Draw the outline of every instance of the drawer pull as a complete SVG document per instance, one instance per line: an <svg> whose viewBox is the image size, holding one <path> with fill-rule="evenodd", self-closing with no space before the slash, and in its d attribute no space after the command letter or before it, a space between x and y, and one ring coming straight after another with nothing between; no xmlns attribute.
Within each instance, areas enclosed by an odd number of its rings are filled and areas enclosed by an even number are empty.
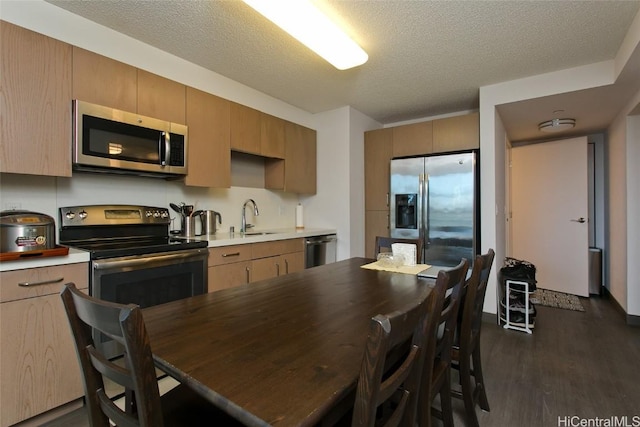
<svg viewBox="0 0 640 427"><path fill-rule="evenodd" d="M222 255L223 259L224 257L239 256L240 254L240 252L236 252L232 253L223 253Z"/></svg>
<svg viewBox="0 0 640 427"><path fill-rule="evenodd" d="M63 281L64 281L64 277L60 277L60 278L38 282L19 282L18 285L22 287L27 287L43 285L59 283Z"/></svg>

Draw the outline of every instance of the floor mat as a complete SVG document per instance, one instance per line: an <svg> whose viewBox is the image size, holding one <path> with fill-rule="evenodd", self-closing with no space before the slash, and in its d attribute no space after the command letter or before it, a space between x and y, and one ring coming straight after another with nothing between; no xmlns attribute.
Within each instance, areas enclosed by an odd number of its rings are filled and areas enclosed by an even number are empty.
<svg viewBox="0 0 640 427"><path fill-rule="evenodd" d="M585 311L579 298L575 295L559 292L539 288L530 295L530 300L533 304L577 311Z"/></svg>

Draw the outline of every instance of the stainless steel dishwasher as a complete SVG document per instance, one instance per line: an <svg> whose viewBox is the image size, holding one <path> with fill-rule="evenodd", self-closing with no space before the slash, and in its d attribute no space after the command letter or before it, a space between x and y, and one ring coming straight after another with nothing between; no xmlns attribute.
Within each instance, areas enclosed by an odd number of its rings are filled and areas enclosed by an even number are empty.
<svg viewBox="0 0 640 427"><path fill-rule="evenodd" d="M306 238L305 264L305 268L309 268L330 263L336 262L337 237L334 233L329 235L323 235L310 237Z"/></svg>

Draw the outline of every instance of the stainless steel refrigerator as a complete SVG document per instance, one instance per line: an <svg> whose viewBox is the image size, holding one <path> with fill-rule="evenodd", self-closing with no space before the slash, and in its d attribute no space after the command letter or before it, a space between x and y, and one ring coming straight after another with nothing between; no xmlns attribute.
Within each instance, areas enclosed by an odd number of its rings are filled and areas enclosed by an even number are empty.
<svg viewBox="0 0 640 427"><path fill-rule="evenodd" d="M478 233L476 227L479 222L477 216L477 179L476 151L412 158L396 159L391 160L390 197L390 237L405 238L422 238L424 243L422 263L438 266L456 266L463 257L473 262L478 242Z"/></svg>

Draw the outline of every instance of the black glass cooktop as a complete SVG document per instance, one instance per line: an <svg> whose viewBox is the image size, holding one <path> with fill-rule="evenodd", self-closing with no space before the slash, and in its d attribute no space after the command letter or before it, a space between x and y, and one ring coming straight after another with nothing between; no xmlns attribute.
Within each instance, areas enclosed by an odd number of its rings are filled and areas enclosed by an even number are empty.
<svg viewBox="0 0 640 427"><path fill-rule="evenodd" d="M208 247L208 242L199 240L185 238L171 237L155 237L151 238L127 239L126 240L118 239L110 240L106 239L97 241L75 242L70 242L65 245L88 251L91 253L91 259L99 259L138 255L142 255L191 249L204 248Z"/></svg>

